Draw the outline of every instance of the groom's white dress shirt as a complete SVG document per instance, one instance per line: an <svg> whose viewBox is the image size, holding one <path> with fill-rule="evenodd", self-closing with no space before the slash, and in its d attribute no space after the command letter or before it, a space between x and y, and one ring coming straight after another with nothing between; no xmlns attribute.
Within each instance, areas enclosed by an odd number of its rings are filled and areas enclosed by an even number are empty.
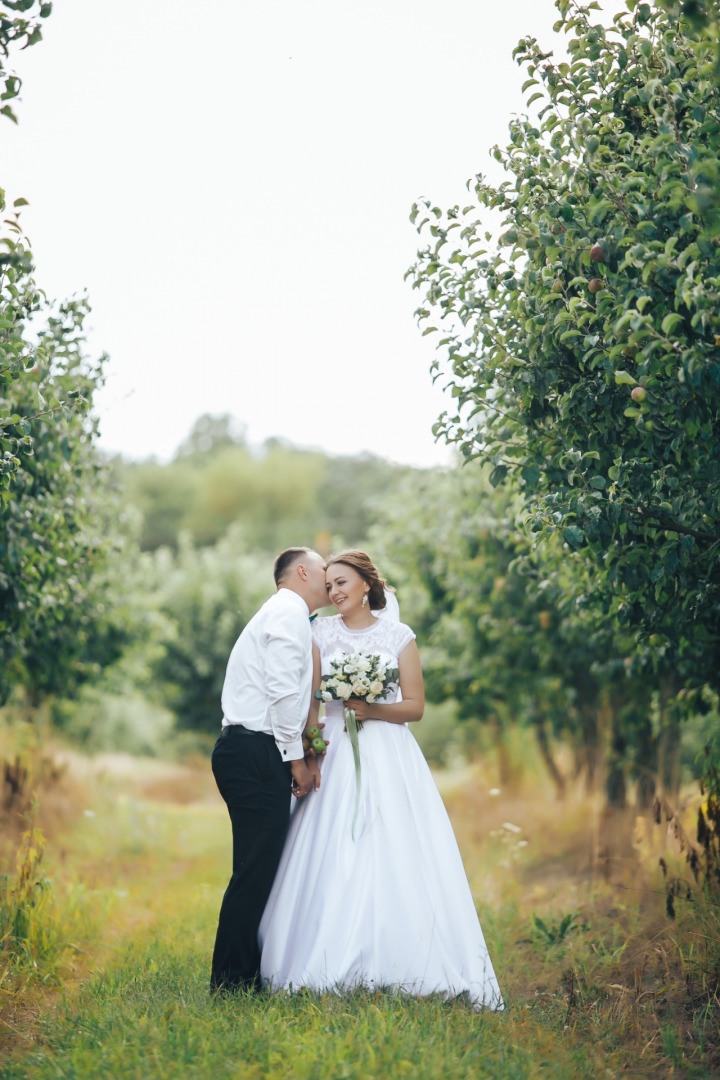
<svg viewBox="0 0 720 1080"><path fill-rule="evenodd" d="M298 594L288 588L281 588L260 609L247 624L234 646L229 659L222 693L223 727L238 723L251 730L272 734L284 761L303 759L302 736L309 710L312 681L312 641L308 606Z"/></svg>

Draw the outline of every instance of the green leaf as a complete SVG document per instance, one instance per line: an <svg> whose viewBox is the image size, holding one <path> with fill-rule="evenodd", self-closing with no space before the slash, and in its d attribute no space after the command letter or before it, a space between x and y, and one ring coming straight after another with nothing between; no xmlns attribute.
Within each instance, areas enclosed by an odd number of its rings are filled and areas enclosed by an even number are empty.
<svg viewBox="0 0 720 1080"><path fill-rule="evenodd" d="M506 477L508 473L508 468L504 465L497 465L492 471L489 478L490 482L493 487L496 487L500 485Z"/></svg>
<svg viewBox="0 0 720 1080"><path fill-rule="evenodd" d="M673 312L666 315L662 321L661 326L662 333L669 337L673 333L678 326L682 325L684 321L682 316L677 313Z"/></svg>
<svg viewBox="0 0 720 1080"><path fill-rule="evenodd" d="M637 380L626 371L624 370L619 370L614 373L614 377L616 385L631 385L633 386L637 384Z"/></svg>
<svg viewBox="0 0 720 1080"><path fill-rule="evenodd" d="M563 529L563 535L564 539L571 547L575 548L581 546L584 541L584 535L582 530L578 526L574 525Z"/></svg>

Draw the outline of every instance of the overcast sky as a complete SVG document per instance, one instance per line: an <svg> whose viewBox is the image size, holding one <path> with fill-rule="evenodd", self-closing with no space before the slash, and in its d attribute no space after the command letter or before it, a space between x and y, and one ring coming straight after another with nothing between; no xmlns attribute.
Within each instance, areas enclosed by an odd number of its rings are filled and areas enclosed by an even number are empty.
<svg viewBox="0 0 720 1080"><path fill-rule="evenodd" d="M551 0L125 0L57 0L41 42L15 59L23 84L18 129L5 120L0 127L3 177L9 200L22 195L31 201L22 218L33 245L39 284L54 298L88 290L92 304L90 347L110 354L107 385L99 400L102 446L133 458L170 456L201 413L233 413L256 444L272 435L339 454L370 450L398 461L427 465L447 460L447 449L435 445L430 428L445 403L429 377L433 338L422 339L412 316L420 297L402 280L419 242L408 216L414 199L426 195L442 206L468 202L464 183L479 170L495 176L489 148L505 141L511 114L523 110L522 73L510 56L519 37L532 33L547 48L562 49L551 28L558 15ZM619 10L622 0L606 0L606 9Z"/></svg>

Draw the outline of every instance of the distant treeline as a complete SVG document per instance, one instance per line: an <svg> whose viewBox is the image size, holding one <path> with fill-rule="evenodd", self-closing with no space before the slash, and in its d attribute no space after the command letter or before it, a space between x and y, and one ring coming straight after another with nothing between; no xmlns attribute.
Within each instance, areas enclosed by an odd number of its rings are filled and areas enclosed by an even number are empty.
<svg viewBox="0 0 720 1080"><path fill-rule="evenodd" d="M119 461L113 463L126 498L142 515L140 547L148 552L164 545L176 549L180 535L187 534L197 546L212 545L224 536L231 525L240 524L247 544L254 550L272 552L294 544L315 544L324 549L337 540L345 544L361 544L365 539L377 505L418 471L367 453L355 456L331 456L319 450L297 448L279 439L269 439L258 449L252 449L230 416L201 416L171 462L164 465L152 460L138 463Z"/></svg>

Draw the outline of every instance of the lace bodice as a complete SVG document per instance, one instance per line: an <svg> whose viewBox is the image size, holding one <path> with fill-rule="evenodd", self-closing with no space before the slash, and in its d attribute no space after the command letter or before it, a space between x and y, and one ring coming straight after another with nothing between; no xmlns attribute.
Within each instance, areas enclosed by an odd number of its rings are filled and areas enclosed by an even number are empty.
<svg viewBox="0 0 720 1080"><path fill-rule="evenodd" d="M399 655L408 643L415 638L414 632L405 624L387 618L378 618L370 627L358 630L353 630L345 626L342 616L338 615L318 618L312 622L312 633L313 641L320 651L322 672L327 671L327 661L339 653L361 652L367 655L379 655L389 666L397 667ZM388 695L383 700L388 703L393 700L395 695Z"/></svg>

